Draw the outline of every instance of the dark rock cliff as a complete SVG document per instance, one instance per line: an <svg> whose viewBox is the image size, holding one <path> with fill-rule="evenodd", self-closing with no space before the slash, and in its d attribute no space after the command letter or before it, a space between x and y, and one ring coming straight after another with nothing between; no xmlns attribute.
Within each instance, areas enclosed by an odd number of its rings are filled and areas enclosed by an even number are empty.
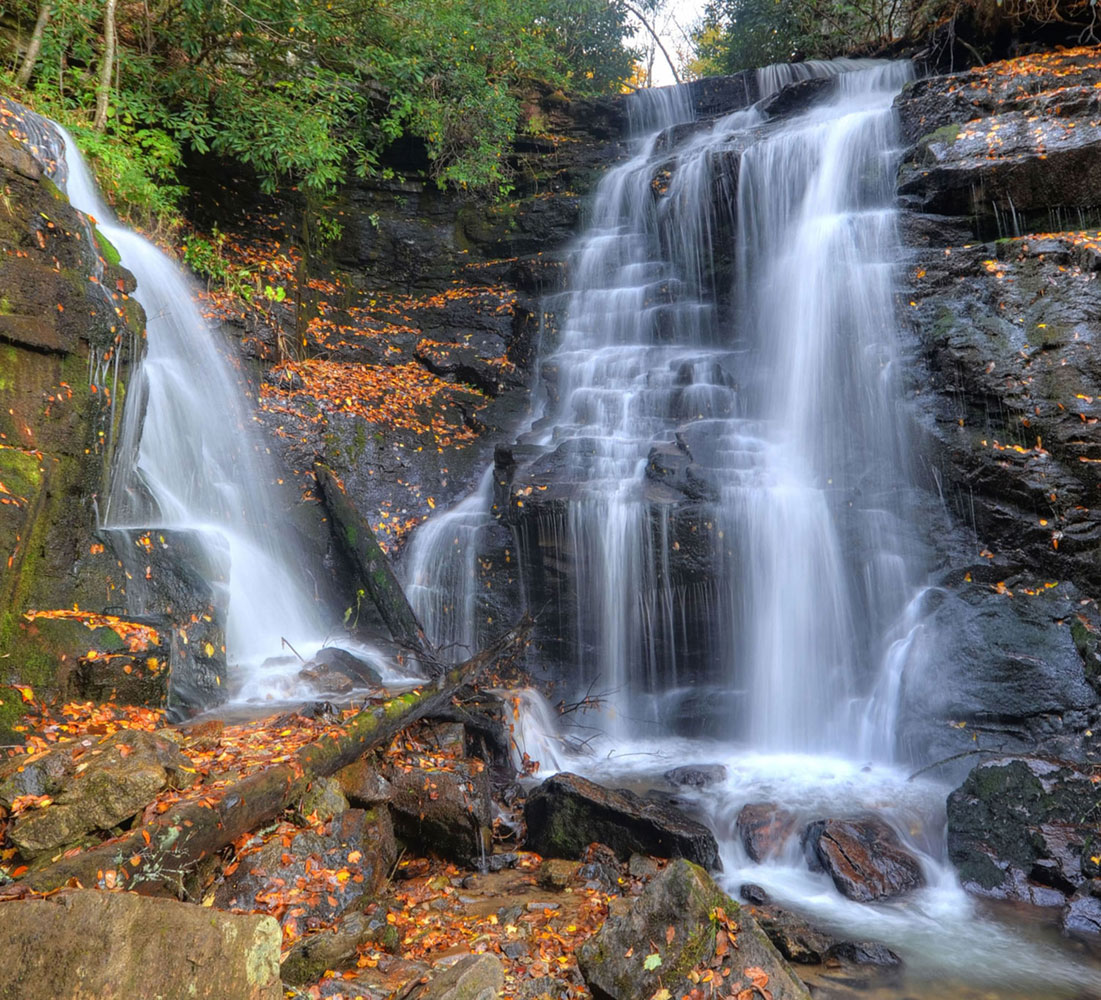
<svg viewBox="0 0 1101 1000"><path fill-rule="evenodd" d="M909 146L900 172L906 277L900 308L912 332L912 411L920 432L926 485L955 527L941 546L927 672L907 678L902 738L917 757L937 756L954 748L1021 749L1041 744L1078 755L1098 749L1088 734L1098 720L1098 593L1101 534L1098 415L1101 368L1097 359L1098 183L1101 179L1101 53L1089 47L1028 57L916 82L898 100L901 129Z"/></svg>
<svg viewBox="0 0 1101 1000"><path fill-rule="evenodd" d="M76 692L85 654L128 652L125 641L111 629L90 632L82 621L71 618L27 617L30 611L111 610L125 614L125 576L106 539L97 535L97 499L105 493L131 366L143 348L144 314L129 295L135 285L130 273L118 267L118 256L89 220L74 211L28 150L22 108L0 103L4 126L0 139L0 534L4 556L0 583L0 743L19 739L12 731L29 699ZM163 687L151 677L153 690L152 701L163 695ZM29 686L34 694L17 692L11 684Z"/></svg>

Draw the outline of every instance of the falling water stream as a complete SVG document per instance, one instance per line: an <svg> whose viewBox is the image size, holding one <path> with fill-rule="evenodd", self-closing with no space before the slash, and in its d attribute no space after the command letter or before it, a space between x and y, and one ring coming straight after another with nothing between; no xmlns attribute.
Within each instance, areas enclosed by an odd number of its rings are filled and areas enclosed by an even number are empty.
<svg viewBox="0 0 1101 1000"><path fill-rule="evenodd" d="M70 135L58 127L64 142L65 188L72 205L93 218L137 280L136 297L147 317L147 349L128 389L110 495L99 514L108 529L171 529L194 533L209 565L221 567L226 611L226 645L235 697L245 700L295 697L305 693L293 679L302 662L286 654L284 640L308 658L324 641L324 626L306 560L297 548L278 499L275 468L257 428L244 385L220 345L217 331L202 315L195 300L195 288L176 263L146 239L118 222L104 203L87 166ZM140 573L129 596L140 604Z"/></svg>
<svg viewBox="0 0 1101 1000"><path fill-rule="evenodd" d="M636 99L634 153L604 177L593 199L591 220L570 261L568 289L551 307L563 318L556 341L541 363L555 374L555 396L521 441L557 461L531 463L533 483L551 467L569 479L568 501L552 530L574 563L569 622L576 633L574 683L606 691L604 713L586 718L585 753L557 729L537 695L526 698L519 742L547 773L566 768L612 784L661 788L664 769L689 762L725 764L726 779L686 796L720 839L726 887L761 884L776 901L847 937L884 942L905 958L906 971L884 996L1088 997L1098 972L1075 964L1055 945L990 917L962 891L944 854L945 786L895 762L893 728L900 678L921 619L921 583L927 569L908 508L912 488L897 378L895 271L900 252L893 193L898 147L892 101L911 73L910 64L844 61L760 70L757 84L763 97L800 78L835 77L829 96L783 122L770 122L757 106L695 126L685 87L640 94ZM806 819L874 812L888 820L922 861L928 885L896 902L869 906L842 899L826 875L809 871L798 847L764 865L751 864L733 830L744 803L774 802ZM477 493L418 533L405 563L413 600L432 636L472 645L475 575L435 571L458 551L471 565L490 512L489 476ZM715 286L718 223L735 232L733 289ZM706 580L677 568L685 548L702 550ZM653 472L655 465L675 472L679 498ZM685 134L673 155L669 136L676 126Z"/></svg>

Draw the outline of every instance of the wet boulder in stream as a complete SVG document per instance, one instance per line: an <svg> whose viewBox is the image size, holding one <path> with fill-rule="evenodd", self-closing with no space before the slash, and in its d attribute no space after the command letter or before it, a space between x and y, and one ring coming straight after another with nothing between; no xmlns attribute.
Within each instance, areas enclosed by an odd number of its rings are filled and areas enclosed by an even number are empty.
<svg viewBox="0 0 1101 1000"><path fill-rule="evenodd" d="M787 840L795 831L798 821L796 816L773 803L749 803L742 808L736 821L736 828L745 850L750 859L759 863L780 853Z"/></svg>
<svg viewBox="0 0 1101 1000"><path fill-rule="evenodd" d="M528 848L546 856L580 858L592 842L608 845L620 860L626 860L634 853L663 857L682 857L713 870L720 868L717 842L709 829L670 805L640 796L626 789L608 789L575 774L563 772L548 779L528 796L524 811Z"/></svg>
<svg viewBox="0 0 1101 1000"><path fill-rule="evenodd" d="M866 816L856 819L823 819L809 824L803 835L804 849L812 868L827 871L839 892L848 898L861 902L870 902L897 897L924 885L925 881L919 860L903 848L895 831L883 820L874 816Z"/></svg>
<svg viewBox="0 0 1101 1000"><path fill-rule="evenodd" d="M1077 892L1081 892L1068 919L1087 914L1090 904L1081 900L1101 874L1101 867L1094 859L1101 854L1101 837L1097 818L1101 811L1101 783L1097 783L1096 767L1053 758L1005 757L980 763L947 801L948 851L966 889L978 895L1051 906L1064 906Z"/></svg>

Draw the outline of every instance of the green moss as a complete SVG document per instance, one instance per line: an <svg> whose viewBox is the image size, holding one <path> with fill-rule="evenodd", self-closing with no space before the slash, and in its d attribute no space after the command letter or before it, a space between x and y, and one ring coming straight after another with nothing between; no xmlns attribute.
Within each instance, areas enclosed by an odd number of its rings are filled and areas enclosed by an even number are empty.
<svg viewBox="0 0 1101 1000"><path fill-rule="evenodd" d="M68 198L51 179L44 175L38 179L40 185L54 200L61 201L68 203Z"/></svg>
<svg viewBox="0 0 1101 1000"><path fill-rule="evenodd" d="M924 136L919 140L919 144L926 147L933 143L950 144L956 141L961 131L961 126L956 123L951 123L943 126Z"/></svg>
<svg viewBox="0 0 1101 1000"><path fill-rule="evenodd" d="M40 486L42 475L37 458L11 446L0 445L0 476L9 490L21 496L30 497Z"/></svg>
<svg viewBox="0 0 1101 1000"><path fill-rule="evenodd" d="M345 534L349 545L353 547L357 546L358 537L358 533L355 525L350 524L345 527Z"/></svg>
<svg viewBox="0 0 1101 1000"><path fill-rule="evenodd" d="M1076 648L1083 661L1083 668L1087 681L1095 688L1101 687L1101 658L1098 647L1098 637L1089 631L1083 623L1073 618L1070 624L1071 635Z"/></svg>
<svg viewBox="0 0 1101 1000"><path fill-rule="evenodd" d="M97 227L94 231L96 241L101 254L108 265L112 267L116 267L120 266L121 260L120 254L113 244L106 238Z"/></svg>
<svg viewBox="0 0 1101 1000"><path fill-rule="evenodd" d="M0 367L0 391L11 391L15 384L14 373L16 364L18 360L18 351L14 346L6 345L0 349L0 359L2 363Z"/></svg>
<svg viewBox="0 0 1101 1000"><path fill-rule="evenodd" d="M358 460L362 455L366 447L367 442L366 431L362 422L357 422L355 429L352 456L353 460Z"/></svg>
<svg viewBox="0 0 1101 1000"><path fill-rule="evenodd" d="M951 310L945 306L941 306L938 311L933 323L932 330L934 337L938 340L946 340L951 332L955 325L955 317Z"/></svg>

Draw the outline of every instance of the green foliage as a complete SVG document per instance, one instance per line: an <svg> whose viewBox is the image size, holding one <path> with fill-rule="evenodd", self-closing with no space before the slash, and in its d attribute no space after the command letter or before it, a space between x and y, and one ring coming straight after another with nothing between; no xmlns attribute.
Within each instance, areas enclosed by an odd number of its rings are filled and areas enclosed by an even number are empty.
<svg viewBox="0 0 1101 1000"><path fill-rule="evenodd" d="M323 198L353 169L363 176L378 171L386 149L403 136L421 141L438 184L497 190L508 185L507 151L520 121L522 95L535 82L586 93L614 90L630 72L632 53L623 45L627 14L621 0L333 0L320 4L289 0L249 0L212 4L205 0L154 0L120 4L116 80L106 132L98 133L87 126L95 98L103 16L101 0L55 0L32 80L34 106L68 125L92 160L120 212L144 224L174 213L181 193L176 176L184 151L214 152L252 167L265 192L287 182ZM5 65L16 68L42 0L20 0L4 7L19 26L23 44L6 35Z"/></svg>
<svg viewBox="0 0 1101 1000"><path fill-rule="evenodd" d="M1097 0L709 0L693 35L697 54L694 71L730 73L795 58L828 57L879 50L893 44L922 42L937 25L966 23L983 38L992 39L1000 29L1035 30L1056 24L1065 28L1067 42L1098 40L1092 36L1097 14Z"/></svg>
<svg viewBox="0 0 1101 1000"><path fill-rule="evenodd" d="M208 287L216 284L250 301L254 291L255 276L246 268L236 267L230 263L224 252L225 235L215 227L210 240L193 233L182 246L184 262L197 274L207 279Z"/></svg>

